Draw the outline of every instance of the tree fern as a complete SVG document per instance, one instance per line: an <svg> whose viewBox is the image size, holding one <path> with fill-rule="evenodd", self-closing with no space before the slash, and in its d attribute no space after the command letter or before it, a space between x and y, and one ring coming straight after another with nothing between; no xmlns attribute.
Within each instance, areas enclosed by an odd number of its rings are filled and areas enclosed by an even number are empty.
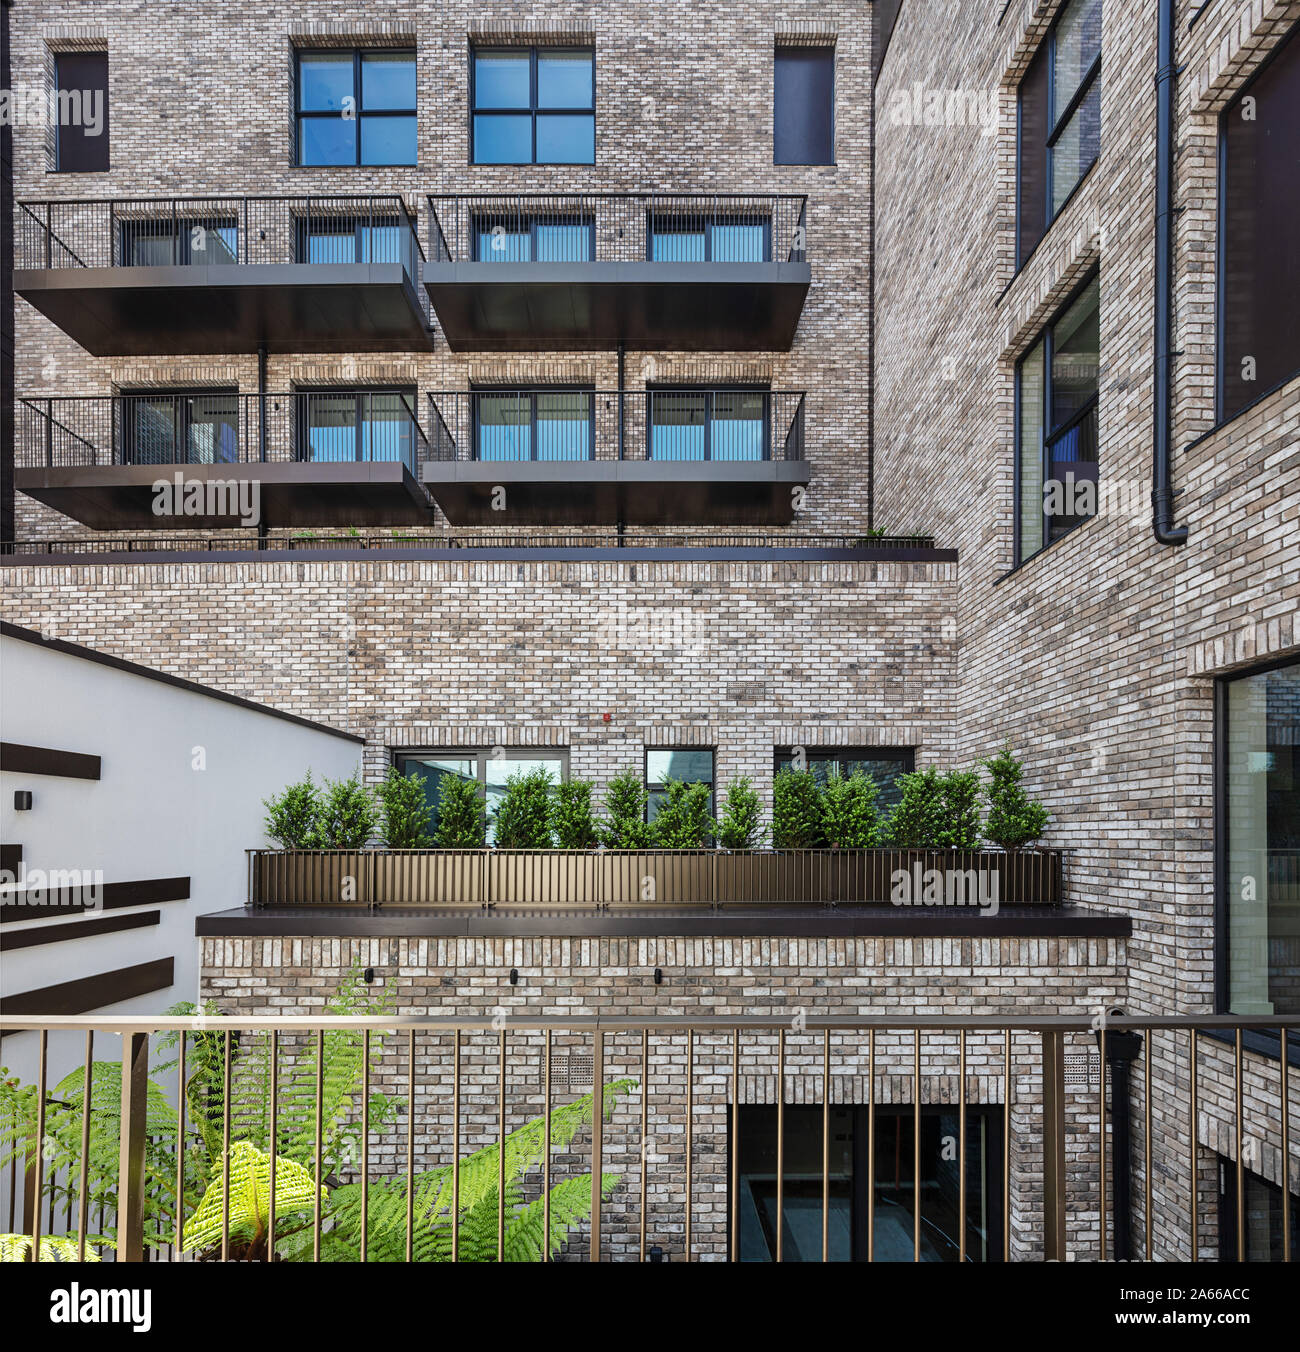
<svg viewBox="0 0 1300 1352"><path fill-rule="evenodd" d="M229 1153L229 1241L231 1253L245 1260L267 1257L271 1189L270 1184L270 1155L245 1140L233 1144ZM184 1238L186 1251L208 1251L221 1245L225 1207L225 1161L217 1160L206 1191L194 1215L186 1222ZM323 1200L327 1193L318 1189L309 1171L291 1159L276 1157L275 1198L276 1220L291 1221L297 1212L314 1212L319 1192Z"/></svg>
<svg viewBox="0 0 1300 1352"><path fill-rule="evenodd" d="M73 1237L42 1236L40 1242L40 1262L79 1262L77 1238ZM28 1262L33 1246L32 1237L26 1234L0 1233L0 1262ZM86 1262L100 1262L100 1257L88 1247L85 1256Z"/></svg>

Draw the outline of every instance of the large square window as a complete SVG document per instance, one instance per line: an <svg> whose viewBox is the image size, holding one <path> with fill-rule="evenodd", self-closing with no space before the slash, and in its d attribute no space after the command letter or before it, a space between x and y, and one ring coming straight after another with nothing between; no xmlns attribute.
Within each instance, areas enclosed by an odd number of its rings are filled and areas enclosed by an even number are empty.
<svg viewBox="0 0 1300 1352"><path fill-rule="evenodd" d="M568 778L568 752L563 750L497 749L492 750L470 749L419 751L397 754L395 761L400 774L416 774L423 782L431 816L431 830L436 833L442 782L450 777L475 783L484 799L487 816L487 843L492 845L494 838L494 815L505 794L508 778L541 768L556 785Z"/></svg>
<svg viewBox="0 0 1300 1352"><path fill-rule="evenodd" d="M478 164L595 164L595 82L593 49L512 47L508 48L475 48L471 58L472 162Z"/></svg>
<svg viewBox="0 0 1300 1352"><path fill-rule="evenodd" d="M1022 266L1100 153L1102 0L1069 0L1031 62L1018 91L1018 196L1017 265Z"/></svg>
<svg viewBox="0 0 1300 1352"><path fill-rule="evenodd" d="M472 392L471 401L474 426L475 458L481 461L577 461L593 459L594 435L594 395L590 389L554 389L524 391L483 389Z"/></svg>
<svg viewBox="0 0 1300 1352"><path fill-rule="evenodd" d="M1095 274L1058 314L1047 330L1016 365L1016 520L1015 561L1019 564L1096 513L1098 498L1099 280Z"/></svg>
<svg viewBox="0 0 1300 1352"><path fill-rule="evenodd" d="M117 419L115 434L122 463L141 465L201 464L206 465L236 463L239 459L239 395L234 389L189 391L157 391L121 395L116 403Z"/></svg>
<svg viewBox="0 0 1300 1352"><path fill-rule="evenodd" d="M399 462L412 465L418 433L415 389L360 391L338 390L300 391L296 396L299 459L314 462Z"/></svg>
<svg viewBox="0 0 1300 1352"><path fill-rule="evenodd" d="M765 389L710 390L706 389L652 389L648 391L648 459L655 460L755 461L770 458L770 392Z"/></svg>
<svg viewBox="0 0 1300 1352"><path fill-rule="evenodd" d="M837 774L844 778L859 772L871 778L878 788L877 802L883 809L893 809L901 800L900 775L913 772L915 767L915 753L913 748L868 747L818 748L804 748L797 757L794 749L779 750L775 757L775 772L800 766L812 771L819 783L824 784L829 775Z"/></svg>
<svg viewBox="0 0 1300 1352"><path fill-rule="evenodd" d="M416 62L415 51L327 50L303 49L296 53L296 162L303 166L358 165L413 165L417 163Z"/></svg>
<svg viewBox="0 0 1300 1352"><path fill-rule="evenodd" d="M651 749L645 751L645 786L648 795L647 819L653 821L668 795L667 784L671 779L689 784L705 784L709 786L709 814L714 811L714 753L712 749Z"/></svg>

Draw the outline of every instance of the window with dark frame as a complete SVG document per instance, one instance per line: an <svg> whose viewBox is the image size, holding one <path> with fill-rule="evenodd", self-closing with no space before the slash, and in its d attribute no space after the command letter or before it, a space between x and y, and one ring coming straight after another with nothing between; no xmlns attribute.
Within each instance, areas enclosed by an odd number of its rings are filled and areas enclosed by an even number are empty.
<svg viewBox="0 0 1300 1352"><path fill-rule="evenodd" d="M475 214L472 223L475 262L589 262L595 259L595 223L593 217L566 214L541 216L511 215Z"/></svg>
<svg viewBox="0 0 1300 1352"><path fill-rule="evenodd" d="M654 262L770 262L772 257L771 217L754 213L720 214L711 210L707 217L678 214L656 214L650 216L647 230L648 260Z"/></svg>
<svg viewBox="0 0 1300 1352"><path fill-rule="evenodd" d="M374 462L413 463L418 421L415 413L417 396L414 386L400 389L356 391L332 389L298 390L294 397L297 414L297 456L300 461L319 463Z"/></svg>
<svg viewBox="0 0 1300 1352"><path fill-rule="evenodd" d="M410 227L391 215L368 214L363 216L324 214L318 209L312 216L297 219L295 235L296 262L313 264L363 264L399 262L410 265L409 251L413 237Z"/></svg>
<svg viewBox="0 0 1300 1352"><path fill-rule="evenodd" d="M108 52L59 52L54 56L55 76L55 92L60 112L55 145L55 170L62 173L107 172L110 168Z"/></svg>
<svg viewBox="0 0 1300 1352"><path fill-rule="evenodd" d="M1098 512L1098 422L1100 343L1099 320L1099 276L1095 272L1059 311L1042 336L1016 364L1015 563L1021 563Z"/></svg>
<svg viewBox="0 0 1300 1352"><path fill-rule="evenodd" d="M726 462L770 460L770 390L762 387L724 389L660 388L651 386L647 391L647 459L654 461L707 461Z"/></svg>
<svg viewBox="0 0 1300 1352"><path fill-rule="evenodd" d="M1219 129L1220 163L1219 208L1219 345L1218 418L1222 422L1300 372L1300 28L1296 26L1221 114Z"/></svg>
<svg viewBox="0 0 1300 1352"><path fill-rule="evenodd" d="M236 388L208 388L196 390L153 391L134 393L126 390L117 399L118 426L116 430L123 463L138 465L165 464L225 464L239 461L239 398Z"/></svg>
<svg viewBox="0 0 1300 1352"><path fill-rule="evenodd" d="M828 1155L823 1153L823 1107L787 1104L783 1110L781 1225L783 1262L821 1262L823 1173L829 1185L828 1241L830 1262L866 1262L868 1251L868 1216L873 1217L873 1258L881 1263L914 1261L915 1121L912 1105L874 1106L874 1160L868 1168L868 1113L865 1105L831 1105ZM744 1105L739 1108L739 1156L727 1171L739 1184L735 1204L739 1249L732 1261L772 1262L776 1253L778 1158L776 1105ZM921 1262L960 1261L961 1161L949 1146L961 1140L956 1106L922 1105L920 1128ZM966 1111L966 1261L1002 1261L1002 1107L968 1104ZM866 1204L869 1178L875 1194L872 1209ZM732 1133L728 1151L737 1149Z"/></svg>
<svg viewBox="0 0 1300 1352"><path fill-rule="evenodd" d="M400 774L416 774L424 783L426 801L430 808L431 831L436 832L441 782L445 777L451 777L475 783L484 799L487 813L487 844L492 844L494 836L493 816L506 792L506 782L511 775L540 768L548 772L556 784L568 779L568 751L564 749L503 748L490 749L457 749L414 750L396 753L394 762Z"/></svg>
<svg viewBox="0 0 1300 1352"><path fill-rule="evenodd" d="M1218 681L1217 691L1217 807L1219 1003L1220 1011L1240 1015L1300 1014L1300 858L1300 661L1293 661Z"/></svg>
<svg viewBox="0 0 1300 1352"><path fill-rule="evenodd" d="M1017 268L1023 265L1100 153L1102 0L1072 0L1063 8L1029 66L1018 90Z"/></svg>
<svg viewBox="0 0 1300 1352"><path fill-rule="evenodd" d="M595 54L593 48L537 47L472 47L470 66L471 146L470 161L475 164L595 164Z"/></svg>
<svg viewBox="0 0 1300 1352"><path fill-rule="evenodd" d="M470 393L475 458L480 461L581 461L594 459L594 390L590 387L557 387L548 389L520 390L478 387Z"/></svg>
<svg viewBox="0 0 1300 1352"><path fill-rule="evenodd" d="M238 225L235 217L211 216L174 217L170 216L157 218L142 217L122 221L120 227L120 266L212 266L238 263Z"/></svg>
<svg viewBox="0 0 1300 1352"><path fill-rule="evenodd" d="M714 790L715 758L713 749L684 749L646 748L644 763L644 783L648 795L647 820L652 822L667 797L667 781L675 780L690 784L702 783L709 786L709 813L714 813L715 799Z"/></svg>
<svg viewBox="0 0 1300 1352"><path fill-rule="evenodd" d="M901 799L900 775L915 771L915 749L908 747L843 747L839 748L804 748L802 754L803 766L812 771L819 783L823 783L830 774L838 774L845 778L859 772L871 777L878 787L878 804L883 808L893 808ZM775 754L774 770L778 772L796 764L793 749L780 749Z"/></svg>
<svg viewBox="0 0 1300 1352"><path fill-rule="evenodd" d="M774 144L774 165L831 165L835 163L834 142L834 66L835 50L833 46L777 45L774 50L773 122Z"/></svg>
<svg viewBox="0 0 1300 1352"><path fill-rule="evenodd" d="M1281 1186L1248 1169L1243 1169L1241 1193L1244 1220L1242 1254L1245 1262L1282 1262L1284 1258L1284 1200ZM1219 1155L1219 1259L1224 1262L1238 1261L1238 1185L1236 1161ZM1300 1254L1300 1196L1292 1192L1289 1199L1290 1250L1293 1256Z"/></svg>
<svg viewBox="0 0 1300 1352"><path fill-rule="evenodd" d="M303 167L353 165L364 166L415 165L417 161L417 98L416 55L414 50L331 50L303 48L295 52L295 163Z"/></svg>

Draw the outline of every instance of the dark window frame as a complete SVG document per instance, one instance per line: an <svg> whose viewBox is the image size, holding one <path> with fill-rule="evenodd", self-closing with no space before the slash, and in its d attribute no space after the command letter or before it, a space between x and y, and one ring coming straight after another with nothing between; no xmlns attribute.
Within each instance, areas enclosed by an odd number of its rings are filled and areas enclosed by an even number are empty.
<svg viewBox="0 0 1300 1352"><path fill-rule="evenodd" d="M646 822L653 820L650 810L654 795L666 793L666 781L651 781L649 775L649 758L652 753L673 753L708 754L710 758L709 803L710 816L716 814L717 786L717 746L665 746L656 744L642 746L642 786L646 796ZM685 780L689 784L706 782L699 780Z"/></svg>
<svg viewBox="0 0 1300 1352"><path fill-rule="evenodd" d="M773 43L773 100L773 165L781 167L837 167L837 161L837 44L788 41ZM779 54L785 51L810 51L825 52L829 53L830 86L829 158L824 160L781 160L777 158L776 128L778 116L776 83Z"/></svg>
<svg viewBox="0 0 1300 1352"><path fill-rule="evenodd" d="M196 424L189 401L206 398L230 398L233 402L237 441L235 460L213 460L212 465L240 464L239 445L240 411L238 386L223 386L213 387L187 387L136 389L127 388L119 389L114 396L119 401L120 417L120 449L114 460L125 465L183 464L204 464L208 463L187 459L183 461L160 462L137 459L135 452L139 408L144 401L170 399L174 407L173 437L175 444L184 446L188 457L190 431ZM119 424L115 419L115 434Z"/></svg>
<svg viewBox="0 0 1300 1352"><path fill-rule="evenodd" d="M294 244L296 261L301 264L309 263L310 242L313 236L345 238L351 236L355 246L353 260L338 260L342 265L355 264L369 265L377 262L401 262L402 229L410 229L409 218L399 214L376 216L318 216L314 218L299 215L294 218ZM392 229L398 242L398 259L364 259L365 230ZM337 231L324 228L333 224L341 226ZM330 266L332 262L328 264L312 264L312 266Z"/></svg>
<svg viewBox="0 0 1300 1352"><path fill-rule="evenodd" d="M293 50L293 167L312 169L347 168L418 167L419 145L418 91L419 87L417 47L337 47L295 46ZM301 104L301 58L303 54L321 54L351 57L353 70L353 97L356 103L354 119L342 119L339 112L331 110L303 110ZM363 55L409 56L416 69L416 103L409 109L375 109L368 112L364 109L361 67ZM365 117L375 120L387 118L414 118L416 123L416 158L412 161L363 161L361 157L361 124ZM334 164L306 164L302 159L301 120L325 119L329 118L354 121L353 161Z"/></svg>
<svg viewBox="0 0 1300 1352"><path fill-rule="evenodd" d="M108 48L99 50L75 51L61 51L52 53L54 69L54 96L56 100L64 89L79 89L84 93L86 87L74 84L64 85L59 72L59 64L64 58L82 59L90 57L102 57L104 62L103 114L104 124L101 134L103 141L103 163L84 166L66 164L67 153L63 139L64 126L56 126L54 138L54 164L52 172L63 174L106 173L111 171L110 101L111 68ZM83 144L90 139L82 135L81 140Z"/></svg>
<svg viewBox="0 0 1300 1352"><path fill-rule="evenodd" d="M404 385L377 385L360 388L302 385L291 391L294 402L294 424L292 441L295 461L302 463L373 463L362 455L364 443L363 427L374 419L362 417L362 401L377 395L397 395L405 399L409 397L408 409L413 426L419 431L418 413L419 401L418 386ZM309 421L310 399L315 396L353 397L355 416L354 457L349 461L315 461L310 448L311 425Z"/></svg>
<svg viewBox="0 0 1300 1352"><path fill-rule="evenodd" d="M1063 198L1059 209L1053 208L1054 154L1056 143L1101 76L1102 45L1099 40L1097 53L1065 107L1057 114L1055 107L1055 69L1056 40L1061 22L1072 0L1066 0L1054 18L1051 27L1035 52L1017 89L1016 144L1016 273L1022 270L1057 220L1064 214L1080 187L1100 158L1100 131L1097 152L1080 171L1069 193ZM1029 249L1022 249L1022 216L1024 201L1024 173L1026 150L1024 135L1024 103L1020 91L1032 70L1033 64L1041 55L1046 64L1046 129L1042 146L1044 179L1043 222L1038 237Z"/></svg>
<svg viewBox="0 0 1300 1352"><path fill-rule="evenodd" d="M144 264L130 261L134 245L141 241L168 238L172 241L172 260L170 266L194 266L191 236L195 228L202 228L214 233L223 229L234 229L233 263L240 262L239 220L236 214L226 215L219 212L207 216L192 215L126 219L118 221L118 241L120 266L169 266L168 264ZM221 266L221 264L202 263L203 266Z"/></svg>
<svg viewBox="0 0 1300 1352"><path fill-rule="evenodd" d="M1044 487L1050 479L1051 448L1091 415L1099 416L1101 380L1099 372L1097 392L1057 428L1050 427L1052 381L1053 335L1055 327L1072 306L1095 281L1100 287L1100 267L1095 265L1054 311L1040 332L1016 360L1014 372L1013 458L1013 570L1057 544L1098 515L1082 516L1054 538L1050 538L1049 520L1044 502L1042 514L1043 542L1037 549L1025 554L1022 543L1021 492L1021 447L1023 380L1023 363L1039 342L1043 342L1044 385L1043 392L1044 408L1043 429L1040 441L1040 465ZM1100 473L1100 455L1098 461L1098 477Z"/></svg>
<svg viewBox="0 0 1300 1352"><path fill-rule="evenodd" d="M597 119L598 91L597 53L595 45L555 43L471 43L469 47L468 102L468 164L475 167L500 168L543 165L551 167L593 167L599 162L599 133ZM551 107L540 108L538 100L538 54L547 51L589 52L591 57L592 99L590 108ZM477 108L476 57L479 51L528 53L529 59L529 107L482 109ZM591 161L555 160L539 161L537 157L537 125L539 113L591 117L593 130L593 151ZM528 160L504 161L479 161L476 157L474 122L477 116L530 116L532 157Z"/></svg>
<svg viewBox="0 0 1300 1352"><path fill-rule="evenodd" d="M917 747L854 745L841 747L825 746L803 747L810 767L813 761L824 763L832 761L875 760L893 761L905 767L898 773L915 773ZM793 756L793 746L778 747L773 750L773 776L785 768L783 761L790 761Z"/></svg>
<svg viewBox="0 0 1300 1352"><path fill-rule="evenodd" d="M538 396L549 394L586 394L588 398L588 443L589 453L585 461L572 461L576 463L590 462L596 458L596 432L595 428L596 390L594 385L580 384L548 385L522 389L514 385L475 384L470 391L471 439L475 463L539 463L538 416ZM529 456L527 461L480 461L480 396L511 395L529 398L530 412ZM540 463L564 463L560 462L540 461Z"/></svg>
<svg viewBox="0 0 1300 1352"><path fill-rule="evenodd" d="M488 779L487 765L495 761L544 761L557 763L559 770L559 782L569 782L571 747L543 746L539 747L507 746L501 748L506 754L500 758L492 755L494 748L476 745L469 747L444 748L432 747L411 747L391 748L389 754L390 764L403 774L412 773L404 762L412 760L474 761L479 800L486 808ZM492 822L487 820L487 838L491 840Z"/></svg>
<svg viewBox="0 0 1300 1352"><path fill-rule="evenodd" d="M669 460L656 461L652 454L655 395L705 395L704 436L704 454L700 463L714 462L713 449L714 396L718 394L751 394L758 393L763 395L763 453L760 462L769 462L772 458L772 389L768 384L730 384L725 386L676 384L669 386L654 384L646 386L646 413L645 444L646 460L658 463L673 463ZM723 459L716 463L761 463L758 461L740 461Z"/></svg>
<svg viewBox="0 0 1300 1352"><path fill-rule="evenodd" d="M1220 1154L1217 1161L1219 1176L1218 1184L1219 1262L1237 1262L1237 1174L1236 1161ZM1253 1180L1282 1195L1282 1184L1273 1182L1254 1170L1243 1168L1243 1177L1248 1181ZM1300 1225L1300 1194L1290 1193L1290 1220L1293 1231ZM1270 1255L1251 1255L1247 1249L1244 1260L1248 1262L1272 1262ZM1294 1241L1291 1248L1292 1260L1296 1261L1298 1249Z"/></svg>
<svg viewBox="0 0 1300 1352"><path fill-rule="evenodd" d="M471 214L470 227L474 262L511 261L515 260L496 260L482 257L480 242L481 236L499 225L505 228L508 235L522 236L526 231L529 237L531 257L526 262L537 263L537 230L555 226L573 229L585 229L588 235L587 258L582 260L553 260L563 262L594 262L596 257L595 216L578 214L553 216L528 215L509 217L488 212Z"/></svg>
<svg viewBox="0 0 1300 1352"><path fill-rule="evenodd" d="M646 260L655 263L654 250L656 238L669 236L702 234L704 242L704 262L727 261L713 259L713 226L760 226L763 231L763 248L761 262L772 263L772 219L770 214L741 212L731 214L713 215L697 223L689 217L653 212L647 208L646 233Z"/></svg>
<svg viewBox="0 0 1300 1352"><path fill-rule="evenodd" d="M1296 23L1280 38L1220 112L1216 125L1215 350L1214 415L1215 425L1207 436L1246 412L1300 375L1300 365L1232 411L1225 412L1225 330L1223 297L1226 291L1226 273L1227 263L1225 230L1228 162L1226 128L1228 119L1260 79L1292 44L1300 45L1300 23ZM1292 49L1292 57L1300 60L1300 52Z"/></svg>
<svg viewBox="0 0 1300 1352"><path fill-rule="evenodd" d="M1214 1009L1216 1014L1230 1014L1230 909L1228 815L1228 688L1235 682L1298 664L1300 659L1289 655L1215 678L1213 693L1212 783L1214 860ZM1243 1029L1242 1039L1245 1050L1277 1060L1281 1057L1281 1035L1266 1029ZM1290 1035L1288 1039L1287 1058L1289 1065L1300 1066L1300 1036ZM1230 1043L1235 1040L1232 1033L1207 1026L1206 1035Z"/></svg>

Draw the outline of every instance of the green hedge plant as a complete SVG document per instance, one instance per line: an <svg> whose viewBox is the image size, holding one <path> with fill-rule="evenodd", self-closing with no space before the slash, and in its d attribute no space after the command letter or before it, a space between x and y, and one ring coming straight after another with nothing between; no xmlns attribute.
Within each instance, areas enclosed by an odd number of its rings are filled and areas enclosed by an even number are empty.
<svg viewBox="0 0 1300 1352"><path fill-rule="evenodd" d="M902 796L889 822L889 838L892 845L899 848L936 848L945 829L946 813L943 779L936 767L930 766L924 770L900 775L898 781Z"/></svg>
<svg viewBox="0 0 1300 1352"><path fill-rule="evenodd" d="M774 778L772 835L773 844L776 849L803 849L816 848L822 844L822 792L812 771L785 767Z"/></svg>
<svg viewBox="0 0 1300 1352"><path fill-rule="evenodd" d="M952 770L941 777L943 812L943 820L936 842L940 847L964 850L978 849L981 845L980 776L976 770Z"/></svg>
<svg viewBox="0 0 1300 1352"><path fill-rule="evenodd" d="M358 775L354 775L335 781L326 780L322 787L314 835L314 848L342 850L358 850L364 847L377 830L379 811L374 791L362 783Z"/></svg>
<svg viewBox="0 0 1300 1352"><path fill-rule="evenodd" d="M835 772L829 775L822 789L821 799L822 811L821 824L824 843L832 848L847 849L872 848L880 842L880 818L877 806L877 784L859 769L846 778Z"/></svg>
<svg viewBox="0 0 1300 1352"><path fill-rule="evenodd" d="M312 848L316 835L316 829L320 808L320 790L312 779L310 770L301 782L288 785L281 793L263 801L263 805L267 810L264 826L266 835L280 847L286 849Z"/></svg>
<svg viewBox="0 0 1300 1352"><path fill-rule="evenodd" d="M393 849L423 849L431 845L430 820L431 813L422 778L415 773L402 775L395 766L391 766L377 790L380 817L379 834L384 844Z"/></svg>
<svg viewBox="0 0 1300 1352"><path fill-rule="evenodd" d="M528 771L512 773L507 779L505 793L494 814L495 846L504 849L543 849L552 847L552 797L554 786L550 773L544 768L538 767Z"/></svg>
<svg viewBox="0 0 1300 1352"><path fill-rule="evenodd" d="M555 788L552 806L552 823L557 847L563 849L587 850L597 844L598 830L593 811L591 782L571 779L561 783Z"/></svg>
<svg viewBox="0 0 1300 1352"><path fill-rule="evenodd" d="M729 784L717 830L717 843L723 849L740 851L758 849L766 835L766 828L761 825L761 802L748 777L740 777Z"/></svg>
<svg viewBox="0 0 1300 1352"><path fill-rule="evenodd" d="M652 825L654 844L665 849L703 849L711 843L714 825L710 809L710 787L706 784L669 779L665 781L665 798L660 804Z"/></svg>
<svg viewBox="0 0 1300 1352"><path fill-rule="evenodd" d="M484 849L486 838L486 816L485 805L476 781L445 772L440 778L438 792L438 815L434 833L434 843L439 849Z"/></svg>
<svg viewBox="0 0 1300 1352"><path fill-rule="evenodd" d="M982 763L989 773L990 778L984 792L989 812L984 827L984 836L988 841L1009 851L1015 851L1041 838L1049 820L1048 811L1042 803L1029 797L1022 786L1023 766L1007 743L998 754Z"/></svg>
<svg viewBox="0 0 1300 1352"><path fill-rule="evenodd" d="M652 844L652 831L646 819L648 796L639 774L634 767L629 766L608 782L604 801L605 817L599 828L600 841L608 849L644 849Z"/></svg>

